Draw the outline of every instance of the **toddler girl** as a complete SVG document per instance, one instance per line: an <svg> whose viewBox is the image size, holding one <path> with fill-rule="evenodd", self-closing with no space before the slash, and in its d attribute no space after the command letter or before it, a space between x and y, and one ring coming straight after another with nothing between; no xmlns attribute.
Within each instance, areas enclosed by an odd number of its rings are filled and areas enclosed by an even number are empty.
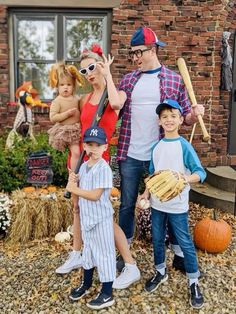
<svg viewBox="0 0 236 314"><path fill-rule="evenodd" d="M80 153L80 149L79 144L81 136L80 114L79 107L79 97L74 94L76 89L76 84L82 85L82 78L74 65L66 65L63 63L57 63L51 67L49 75L49 83L52 88L57 88L58 95L52 102L50 109L50 121L56 124L52 128L48 130L49 138L49 144L54 148L60 151L64 151L67 146L69 148L71 155L71 168L74 172Z"/></svg>

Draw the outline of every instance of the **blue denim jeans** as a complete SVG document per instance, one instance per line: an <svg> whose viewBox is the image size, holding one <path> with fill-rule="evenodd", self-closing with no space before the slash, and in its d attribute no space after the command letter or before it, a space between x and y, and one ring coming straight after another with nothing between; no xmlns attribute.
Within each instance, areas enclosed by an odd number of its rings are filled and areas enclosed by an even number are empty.
<svg viewBox="0 0 236 314"><path fill-rule="evenodd" d="M171 226L171 230L179 245L184 255L184 262L186 271L188 278L194 279L199 277L198 265L196 253L194 245L189 231L188 222L188 212L180 214L174 214L162 212L152 208L152 233L154 256L155 267L158 269L165 267L165 244L166 228L167 220Z"/></svg>
<svg viewBox="0 0 236 314"><path fill-rule="evenodd" d="M148 171L150 161L143 161L137 160L127 156L126 160L119 161L119 170L121 178L121 203L119 213L119 224L125 234L127 239L132 239L134 232L134 226L135 206L137 199L140 181L144 173Z"/></svg>

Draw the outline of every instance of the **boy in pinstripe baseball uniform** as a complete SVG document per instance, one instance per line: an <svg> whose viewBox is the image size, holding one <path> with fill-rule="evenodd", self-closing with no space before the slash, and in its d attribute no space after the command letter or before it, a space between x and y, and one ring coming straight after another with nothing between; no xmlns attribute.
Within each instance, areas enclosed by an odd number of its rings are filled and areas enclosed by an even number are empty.
<svg viewBox="0 0 236 314"><path fill-rule="evenodd" d="M88 161L83 163L79 172L79 188L77 185L77 176L73 173L70 175L69 182L66 188L69 192L73 193L79 196L79 202L82 236L84 246L82 258L82 262L84 270L83 282L77 287L71 290L69 298L73 300L78 300L89 292L92 283L94 268L97 267L99 278L102 285L101 291L95 299L87 303L88 307L94 309L100 309L114 305L114 300L112 294L112 285L116 275L116 263L114 237L113 222L113 208L109 198L110 190L112 187L112 173L111 169L107 163L102 157L103 152L107 149L107 139L103 128L97 127L86 129L83 140L83 147L89 157Z"/></svg>

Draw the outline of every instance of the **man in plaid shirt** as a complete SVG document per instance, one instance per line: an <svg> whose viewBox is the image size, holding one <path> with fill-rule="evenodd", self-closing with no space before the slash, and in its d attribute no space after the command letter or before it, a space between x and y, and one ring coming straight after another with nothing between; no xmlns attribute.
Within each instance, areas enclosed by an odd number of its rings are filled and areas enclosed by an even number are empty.
<svg viewBox="0 0 236 314"><path fill-rule="evenodd" d="M162 133L156 121L157 118L155 113L157 105L163 102L164 99L174 99L182 106L185 124L189 125L196 122L198 114L204 115L204 109L202 105L198 105L194 108L190 108L190 104L184 84L180 75L167 68L159 62L158 55L158 51L159 47L164 47L165 43L161 42L150 28L140 26L132 36L131 43L130 57L136 65L138 69L124 76L119 86L119 90L126 91L127 99L121 111L122 123L121 123L117 155L121 180L121 202L119 214L119 223L125 234L129 243L131 243L134 232L134 213L140 181L144 173L148 170L151 157L151 148L158 138L161 137ZM177 242L174 238L173 240L175 255L173 265L184 271L183 254ZM117 268L121 268L122 260L118 259Z"/></svg>

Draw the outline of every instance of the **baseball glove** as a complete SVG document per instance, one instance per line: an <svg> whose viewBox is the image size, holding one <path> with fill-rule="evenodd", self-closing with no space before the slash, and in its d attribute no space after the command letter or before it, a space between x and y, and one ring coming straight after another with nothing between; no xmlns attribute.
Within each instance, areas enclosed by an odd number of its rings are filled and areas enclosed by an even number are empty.
<svg viewBox="0 0 236 314"><path fill-rule="evenodd" d="M187 182L183 175L176 171L168 170L162 170L149 177L145 180L146 186L150 193L154 195L158 198L159 198L161 202L165 202L171 200L182 192L184 188L187 184Z"/></svg>

